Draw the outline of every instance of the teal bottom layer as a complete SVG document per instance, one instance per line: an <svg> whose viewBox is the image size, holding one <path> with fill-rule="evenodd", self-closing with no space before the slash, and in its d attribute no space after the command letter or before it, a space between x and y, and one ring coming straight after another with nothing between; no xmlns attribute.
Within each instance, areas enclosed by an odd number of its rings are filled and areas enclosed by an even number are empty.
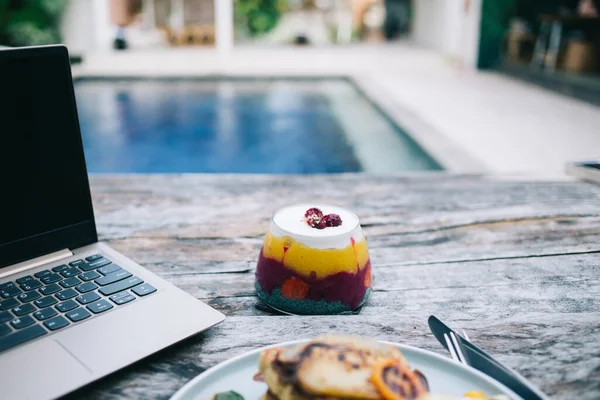
<svg viewBox="0 0 600 400"><path fill-rule="evenodd" d="M330 302L323 300L316 301L308 299L300 300L290 299L285 297L280 294L280 288L275 288L270 295L263 290L259 283L255 281L255 288L258 296L262 301L275 310L290 314L301 315L333 315L351 312L350 307L339 302ZM371 293L371 289L369 287L358 309L360 309Z"/></svg>

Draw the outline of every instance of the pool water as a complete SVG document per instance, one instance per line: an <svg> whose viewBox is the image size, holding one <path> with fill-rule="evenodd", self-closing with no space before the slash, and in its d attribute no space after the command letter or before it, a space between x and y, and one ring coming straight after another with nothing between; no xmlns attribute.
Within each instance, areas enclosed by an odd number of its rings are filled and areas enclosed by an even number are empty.
<svg viewBox="0 0 600 400"><path fill-rule="evenodd" d="M379 112L348 82L343 80L286 81L252 80L129 80L81 79L75 83L76 96L88 170L92 173L169 173L192 172L221 173L265 173L298 174L349 172L380 170L386 171L439 169L439 165ZM390 154L382 159L381 147Z"/></svg>

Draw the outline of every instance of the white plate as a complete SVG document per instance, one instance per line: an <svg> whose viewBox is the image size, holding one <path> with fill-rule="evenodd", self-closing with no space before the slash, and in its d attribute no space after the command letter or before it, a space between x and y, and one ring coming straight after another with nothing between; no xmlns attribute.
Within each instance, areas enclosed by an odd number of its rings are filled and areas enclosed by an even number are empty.
<svg viewBox="0 0 600 400"><path fill-rule="evenodd" d="M296 345L306 340L278 344L251 351L226 361L204 372L189 382L170 398L173 400L209 400L217 393L233 390L244 396L245 400L258 400L266 391L266 384L254 381L253 377L258 370L259 354L265 349L273 347L284 347ZM504 394L515 400L522 399L507 388L491 378L478 371L431 352L410 346L385 342L399 348L412 367L421 370L427 378L432 393L460 397L468 391L478 390L490 395Z"/></svg>

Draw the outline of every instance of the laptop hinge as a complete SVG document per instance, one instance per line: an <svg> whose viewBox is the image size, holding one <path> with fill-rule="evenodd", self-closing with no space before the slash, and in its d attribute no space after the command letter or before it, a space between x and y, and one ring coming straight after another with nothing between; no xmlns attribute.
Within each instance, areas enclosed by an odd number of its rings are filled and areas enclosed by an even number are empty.
<svg viewBox="0 0 600 400"><path fill-rule="evenodd" d="M67 258L74 254L68 249L64 249L42 256L7 267L0 270L0 279L4 277L24 271L29 269L34 268L47 263L58 261L62 259Z"/></svg>

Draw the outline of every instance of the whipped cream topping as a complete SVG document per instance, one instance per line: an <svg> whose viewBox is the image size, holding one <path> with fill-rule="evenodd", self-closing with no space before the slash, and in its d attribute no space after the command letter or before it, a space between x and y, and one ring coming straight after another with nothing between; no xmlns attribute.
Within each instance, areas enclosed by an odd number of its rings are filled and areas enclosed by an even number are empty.
<svg viewBox="0 0 600 400"><path fill-rule="evenodd" d="M350 245L350 238L352 238L357 242L363 239L362 231L360 227L358 217L351 212L343 208L335 206L323 204L313 204L307 203L285 207L277 211L274 215L270 230L272 234L279 237L284 236L288 236L311 247L324 249L325 248L344 248ZM317 229L310 226L304 221L305 212L312 207L316 207L320 209L324 215L331 214L338 214L342 220L342 225L334 227L328 227L324 229Z"/></svg>

